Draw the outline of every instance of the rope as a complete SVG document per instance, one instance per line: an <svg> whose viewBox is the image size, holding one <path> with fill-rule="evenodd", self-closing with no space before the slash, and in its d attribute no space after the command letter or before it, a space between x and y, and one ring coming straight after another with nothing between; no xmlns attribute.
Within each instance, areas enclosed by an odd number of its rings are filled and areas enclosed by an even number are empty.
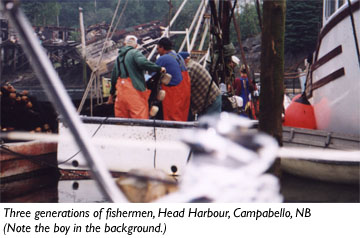
<svg viewBox="0 0 360 238"><path fill-rule="evenodd" d="M118 25L119 24L122 17L124 13L128 3L128 0L126 0L126 1L121 13L120 14L119 18L110 37L111 40L113 36L116 29L117 29Z"/></svg>
<svg viewBox="0 0 360 238"><path fill-rule="evenodd" d="M99 125L98 127L92 135L91 137L93 138L97 133L102 126L108 119L108 117L106 117ZM58 164L63 164L69 161L81 152L81 150L80 150L73 155L64 161L60 162L62 163L59 162Z"/></svg>
<svg viewBox="0 0 360 238"><path fill-rule="evenodd" d="M99 77L97 74L97 79L99 79L95 82L97 82L96 87L96 93L97 101L97 105L99 105L103 104L103 96L101 90L101 82ZM127 6L128 2L128 0L127 0L122 10L115 26L112 31L110 36L109 39L113 39L112 38L121 20ZM106 41L105 42L106 44ZM105 51L105 48L104 49Z"/></svg>
<svg viewBox="0 0 360 238"><path fill-rule="evenodd" d="M77 112L80 113L82 109L89 92L91 88L92 83L93 85L94 78L97 78L95 73L98 69L98 67L103 57L103 54L105 49L106 43L108 40L109 39L111 30L115 19L121 2L121 0L118 0L118 3L114 14L109 28L105 39L104 44L102 48L101 54L94 70L92 71L91 76L89 82L85 91L78 109Z"/></svg>

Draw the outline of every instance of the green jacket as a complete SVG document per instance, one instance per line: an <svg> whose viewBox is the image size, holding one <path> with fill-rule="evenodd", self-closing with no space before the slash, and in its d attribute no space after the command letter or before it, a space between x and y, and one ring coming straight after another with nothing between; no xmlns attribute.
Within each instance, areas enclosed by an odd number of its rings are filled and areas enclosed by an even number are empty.
<svg viewBox="0 0 360 238"><path fill-rule="evenodd" d="M145 91L146 89L144 74L144 71L160 72L161 67L150 61L146 59L144 55L139 51L130 46L125 46L119 49L119 55L116 60L114 66L112 73L111 80L111 89L110 93L114 96L116 89L116 84L118 77L122 78L126 78L126 72L124 66L121 62L123 62L125 53L127 52L124 63L125 63L128 72L132 82L134 88L140 91ZM118 65L120 65L120 69L119 71ZM118 74L121 72L121 75Z"/></svg>

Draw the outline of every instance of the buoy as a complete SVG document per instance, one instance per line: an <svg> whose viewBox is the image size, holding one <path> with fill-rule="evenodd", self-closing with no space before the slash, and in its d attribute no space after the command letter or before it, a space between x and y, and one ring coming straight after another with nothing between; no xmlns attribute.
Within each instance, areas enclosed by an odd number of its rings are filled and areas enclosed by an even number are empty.
<svg viewBox="0 0 360 238"><path fill-rule="evenodd" d="M155 117L159 110L159 107L154 105L151 107L151 108L149 113L150 117Z"/></svg>
<svg viewBox="0 0 360 238"><path fill-rule="evenodd" d="M163 101L165 97L166 93L166 91L162 89L160 90L159 91L157 95L157 100L159 101Z"/></svg>
<svg viewBox="0 0 360 238"><path fill-rule="evenodd" d="M314 110L312 106L307 99L305 95L301 95L301 96L294 100L290 104L285 111L285 116L283 124L285 126L303 128L312 129L316 129L316 122L315 117Z"/></svg>
<svg viewBox="0 0 360 238"><path fill-rule="evenodd" d="M9 96L11 99L16 99L16 93L10 93Z"/></svg>
<svg viewBox="0 0 360 238"><path fill-rule="evenodd" d="M291 102L293 102L301 97L301 94L299 94L295 95L292 99Z"/></svg>
<svg viewBox="0 0 360 238"><path fill-rule="evenodd" d="M172 78L172 76L170 74L166 73L161 76L161 81L164 85L168 85L170 82Z"/></svg>
<svg viewBox="0 0 360 238"><path fill-rule="evenodd" d="M32 104L29 100L26 105L26 107L30 109L30 107L31 109L33 105Z"/></svg>

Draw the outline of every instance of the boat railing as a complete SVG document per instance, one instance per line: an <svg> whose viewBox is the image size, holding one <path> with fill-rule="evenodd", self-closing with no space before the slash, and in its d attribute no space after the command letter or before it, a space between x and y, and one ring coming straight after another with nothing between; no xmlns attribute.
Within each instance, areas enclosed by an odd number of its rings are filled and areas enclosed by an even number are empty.
<svg viewBox="0 0 360 238"><path fill-rule="evenodd" d="M160 127L182 128L191 128L196 127L198 126L198 122L183 122L173 121L159 120L137 119L126 118L106 117L107 118L101 117L92 117L82 116L80 117L83 122L83 123L110 124L124 125L139 126Z"/></svg>

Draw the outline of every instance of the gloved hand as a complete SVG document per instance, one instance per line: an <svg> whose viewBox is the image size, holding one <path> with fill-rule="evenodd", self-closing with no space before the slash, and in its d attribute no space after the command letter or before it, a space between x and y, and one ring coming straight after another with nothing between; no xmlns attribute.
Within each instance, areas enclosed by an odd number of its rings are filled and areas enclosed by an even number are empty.
<svg viewBox="0 0 360 238"><path fill-rule="evenodd" d="M113 104L114 103L113 99L113 95L111 95L108 97L107 104Z"/></svg>

